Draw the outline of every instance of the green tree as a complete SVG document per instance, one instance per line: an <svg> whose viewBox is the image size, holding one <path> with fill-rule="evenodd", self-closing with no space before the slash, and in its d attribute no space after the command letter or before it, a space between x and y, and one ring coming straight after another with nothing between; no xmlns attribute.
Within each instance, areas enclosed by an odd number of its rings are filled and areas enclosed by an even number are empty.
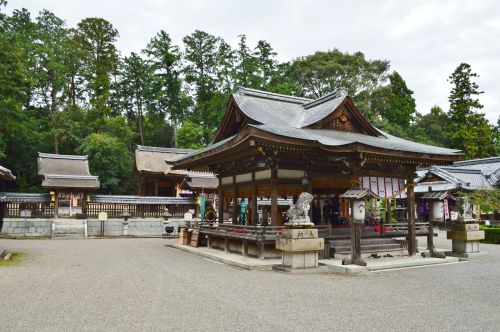
<svg viewBox="0 0 500 332"><path fill-rule="evenodd" d="M150 121L152 133L151 138L154 142L159 137L166 138L165 134L170 132L164 124L164 118L168 116L170 123L170 127L173 131L173 145L177 147L177 131L179 123L183 121L189 108L192 103L191 98L184 93L183 88L183 82L181 78L182 65L181 62L181 54L178 46L173 44L170 37L167 32L161 30L156 36L151 39L144 51L154 71L155 79L153 83L153 99L157 102L157 106L153 109L155 114L151 114L150 119L161 120L160 122L154 121ZM153 127L155 123L162 124L157 128ZM159 146L164 146L164 143Z"/></svg>
<svg viewBox="0 0 500 332"><path fill-rule="evenodd" d="M381 115L387 119L390 123L396 124L404 128L409 127L410 123L414 119L416 111L416 105L415 100L413 97L413 91L409 89L400 74L395 71L389 75L390 85L389 83L390 92L387 107L382 111Z"/></svg>
<svg viewBox="0 0 500 332"><path fill-rule="evenodd" d="M88 155L91 173L99 176L101 186L99 192L109 194L121 194L134 192L136 185L132 177L133 161L132 154L128 151L124 142L117 138L103 133L93 133L83 140L76 153Z"/></svg>
<svg viewBox="0 0 500 332"><path fill-rule="evenodd" d="M36 19L37 29L37 39L38 41L36 50L37 56L37 78L34 86L33 97L42 111L48 115L49 122L48 127L52 139L53 151L59 154L59 141L62 134L59 123L57 122L58 116L57 112L61 111L63 104L63 93L66 82L66 76L65 58L67 42L69 37L69 33L65 26L64 21L56 16L51 12L46 10L42 10Z"/></svg>
<svg viewBox="0 0 500 332"><path fill-rule="evenodd" d="M220 91L219 73L222 60L219 58L222 39L211 35L205 32L198 30L183 39L185 47L184 59L186 60L185 71L186 82L192 84L195 92L195 105L193 113L189 120L196 123L203 128L203 143L208 144L210 139L224 112L225 108L224 106L227 101L228 95Z"/></svg>
<svg viewBox="0 0 500 332"><path fill-rule="evenodd" d="M371 91L380 86L386 79L387 72L389 68L389 62L384 60L366 60L364 54L360 52L352 54L342 52L336 49L325 52L316 52L315 54L299 58L293 61L288 75L301 87L303 96L313 98L318 98L336 90L344 87L353 98L362 91Z"/></svg>
<svg viewBox="0 0 500 332"><path fill-rule="evenodd" d="M470 65L466 63L461 63L449 77L449 82L453 85L449 98L450 105L448 129L451 134L451 142L454 147L463 150L466 159L487 157L495 152L494 139L492 129L482 113L476 111L484 107L476 96L483 93L479 88L478 84L473 80L480 75L473 72Z"/></svg>
<svg viewBox="0 0 500 332"><path fill-rule="evenodd" d="M439 106L436 105L431 108L430 113L423 115L418 114L416 120L415 126L421 128L428 138L431 144L446 147L450 146L450 136L448 130L447 132L449 117Z"/></svg>
<svg viewBox="0 0 500 332"><path fill-rule="evenodd" d="M78 25L76 38L80 44L82 52L84 65L83 76L86 80L87 84L87 92L90 98L90 103L96 113L96 120L101 119L110 114L108 102L110 94L111 78L111 74L117 69L118 53L114 43L119 35L118 32L111 23L101 18L84 18Z"/></svg>
<svg viewBox="0 0 500 332"><path fill-rule="evenodd" d="M194 149L200 149L205 145L204 138L203 128L188 120L186 120L183 125L179 130L178 135L178 139L179 147L183 148Z"/></svg>
<svg viewBox="0 0 500 332"><path fill-rule="evenodd" d="M128 117L136 120L140 140L140 144L144 145L144 125L143 127L145 108L149 98L153 77L153 69L148 62L135 53L132 52L130 56L124 58L121 64L119 72L119 81L118 85L121 93L120 94L123 99L125 99L124 105L128 105Z"/></svg>

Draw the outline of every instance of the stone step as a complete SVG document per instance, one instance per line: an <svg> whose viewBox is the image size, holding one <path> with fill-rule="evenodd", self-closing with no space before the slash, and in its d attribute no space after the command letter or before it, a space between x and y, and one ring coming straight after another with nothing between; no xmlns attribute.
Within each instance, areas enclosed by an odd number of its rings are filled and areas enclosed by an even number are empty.
<svg viewBox="0 0 500 332"><path fill-rule="evenodd" d="M54 225L83 225L87 222L86 221L85 219L66 219L60 220L62 219L57 219L53 221Z"/></svg>
<svg viewBox="0 0 500 332"><path fill-rule="evenodd" d="M362 245L381 244L391 244L395 243L394 239L382 238L369 238L367 239L361 239L361 243ZM350 246L351 241L349 240L351 239L347 239L343 240L331 240L330 242L330 246Z"/></svg>
<svg viewBox="0 0 500 332"><path fill-rule="evenodd" d="M383 245L377 244L373 245L367 245L361 246L361 252L375 252L387 250L399 250L403 249L401 245L395 244L385 244ZM350 252L351 248L350 246L344 246L340 247L330 247L330 250L334 253L345 253Z"/></svg>
<svg viewBox="0 0 500 332"><path fill-rule="evenodd" d="M53 225L55 226L54 229L84 229L85 227L85 225Z"/></svg>
<svg viewBox="0 0 500 332"><path fill-rule="evenodd" d="M70 235L64 235L54 236L53 239L57 240L74 239L85 239L84 234L83 235L79 234L74 234Z"/></svg>

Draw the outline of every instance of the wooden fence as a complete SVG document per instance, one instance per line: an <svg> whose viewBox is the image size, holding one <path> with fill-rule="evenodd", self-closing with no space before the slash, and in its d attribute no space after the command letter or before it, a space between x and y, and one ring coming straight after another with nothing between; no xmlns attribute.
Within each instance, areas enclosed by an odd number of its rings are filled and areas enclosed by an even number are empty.
<svg viewBox="0 0 500 332"><path fill-rule="evenodd" d="M194 198L175 197L151 197L129 196L101 195L90 195L90 201L86 203L84 213L89 217L98 217L99 212L106 212L108 217L121 217L127 209L131 217L162 217L167 209L171 217L183 217L185 213L190 210L194 210L196 202Z"/></svg>
<svg viewBox="0 0 500 332"><path fill-rule="evenodd" d="M107 195L91 195L89 201L85 201L82 208L82 213L88 217L98 217L99 212L106 212L109 217L121 217L126 209L131 217L163 217L166 208L172 217L183 217L185 213L190 210L194 210L196 203L194 198L174 197L149 197L129 196ZM40 194L22 193L0 193L0 216L9 217L39 218L54 217L55 213L55 203L51 201L50 195L45 193Z"/></svg>

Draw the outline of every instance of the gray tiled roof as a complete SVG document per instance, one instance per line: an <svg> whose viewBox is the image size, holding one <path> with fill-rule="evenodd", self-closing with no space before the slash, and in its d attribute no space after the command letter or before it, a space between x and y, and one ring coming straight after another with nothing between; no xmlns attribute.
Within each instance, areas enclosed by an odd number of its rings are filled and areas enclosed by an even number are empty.
<svg viewBox="0 0 500 332"><path fill-rule="evenodd" d="M43 202L49 202L51 198L48 193L27 193L5 192L0 192L0 202L10 202L23 203L34 202L38 203Z"/></svg>
<svg viewBox="0 0 500 332"><path fill-rule="evenodd" d="M481 169L476 169L465 167L459 167L455 165L450 167L434 166L430 167L430 168L417 171L418 178L417 176L416 182L420 182L415 189L416 192L424 192L428 191L428 187L432 187L432 191L451 190L467 190L488 189L492 189L492 187L496 182L491 181L497 179L492 175L485 175ZM442 181L426 182L422 182L428 173L432 174L442 179Z"/></svg>
<svg viewBox="0 0 500 332"><path fill-rule="evenodd" d="M339 90L317 99L313 100L264 92L256 90L239 87L237 92L233 96L241 111L248 117L261 124L285 124L292 127L301 128L314 124L327 116L341 104L347 96L346 90Z"/></svg>
<svg viewBox="0 0 500 332"><path fill-rule="evenodd" d="M406 140L393 136L367 124L369 130L373 135L325 129L318 129L306 128L330 115L348 97L346 91L340 90L315 100L282 95L240 87L233 97L240 110L256 124L247 125L276 135L304 140L315 141L324 146L342 146L356 143L367 146L395 151L399 151L433 155L454 156L459 156L461 151L427 145ZM168 159L169 163L188 159L206 152L215 152L231 142L238 135L235 135L224 139L198 151Z"/></svg>
<svg viewBox="0 0 500 332"><path fill-rule="evenodd" d="M252 125L255 127L268 132L278 135L306 140L316 141L321 144L327 146L339 146L357 143L373 147L401 151L413 152L430 154L453 155L459 154L458 150L449 149L427 145L406 140L381 132L385 135L378 137L351 132L338 131L325 129L316 129L296 128L284 126L268 125Z"/></svg>
<svg viewBox="0 0 500 332"><path fill-rule="evenodd" d="M165 204L195 204L195 199L190 197L170 197L148 196L119 195L90 195L90 202L93 203L128 204L156 204L160 205Z"/></svg>
<svg viewBox="0 0 500 332"><path fill-rule="evenodd" d="M488 175L496 172L500 170L500 157L490 157L492 158L477 159L473 160L459 161L453 163L453 167L465 168L472 169L477 169L482 170L483 174Z"/></svg>
<svg viewBox="0 0 500 332"><path fill-rule="evenodd" d="M428 188L431 187L431 191L442 191L453 190L458 188L455 184L447 182L448 181L434 181L436 182L431 182L419 183L414 189L415 193L423 193L428 192Z"/></svg>

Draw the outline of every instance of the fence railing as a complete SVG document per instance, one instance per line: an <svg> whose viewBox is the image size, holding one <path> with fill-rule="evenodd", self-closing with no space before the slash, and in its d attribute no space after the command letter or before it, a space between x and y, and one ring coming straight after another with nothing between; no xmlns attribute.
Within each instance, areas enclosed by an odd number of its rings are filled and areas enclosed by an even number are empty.
<svg viewBox="0 0 500 332"><path fill-rule="evenodd" d="M194 210L196 202L194 198L175 197L153 197L131 196L105 195L90 195L90 201L86 203L86 207L84 213L89 217L98 217L99 212L106 212L108 217L121 217L126 209L132 217L162 217L166 208L172 217L183 217L185 213L190 210Z"/></svg>
<svg viewBox="0 0 500 332"><path fill-rule="evenodd" d="M4 211L0 211L4 217L20 217L29 218L50 217L54 215L54 202L51 202L50 195L48 194L18 193L2 192L0 195L0 206L4 206Z"/></svg>
<svg viewBox="0 0 500 332"><path fill-rule="evenodd" d="M131 217L163 217L166 208L172 217L183 217L185 213L190 210L194 210L196 203L194 198L176 197L153 197L106 195L91 195L90 200L83 202L82 213L89 217L98 217L99 212L106 212L108 217L121 217L126 209ZM21 217L28 218L53 217L55 214L55 202L51 201L50 195L46 193L37 194L0 192L0 216L9 217Z"/></svg>

